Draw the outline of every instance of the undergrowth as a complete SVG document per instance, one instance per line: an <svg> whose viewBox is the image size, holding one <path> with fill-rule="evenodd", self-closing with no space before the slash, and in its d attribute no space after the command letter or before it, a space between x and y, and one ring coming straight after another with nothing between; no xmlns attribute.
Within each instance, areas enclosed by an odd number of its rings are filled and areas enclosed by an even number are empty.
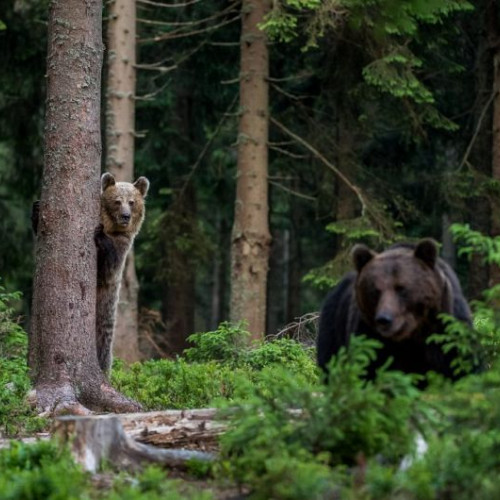
<svg viewBox="0 0 500 500"><path fill-rule="evenodd" d="M46 420L37 417L34 411L26 402L26 395L30 387L30 381L28 375L28 369L26 361L27 351L27 335L15 318L15 313L12 303L20 298L20 293L16 292L8 293L0 285L0 435L13 436L21 434L29 434L45 428L47 424Z"/></svg>

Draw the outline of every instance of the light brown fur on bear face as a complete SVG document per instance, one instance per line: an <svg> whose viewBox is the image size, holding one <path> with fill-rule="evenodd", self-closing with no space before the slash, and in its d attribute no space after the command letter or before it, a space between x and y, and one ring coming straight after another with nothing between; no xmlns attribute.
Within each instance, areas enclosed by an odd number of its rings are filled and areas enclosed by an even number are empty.
<svg viewBox="0 0 500 500"><path fill-rule="evenodd" d="M145 177L141 177L133 184L126 182L116 182L114 178L111 174L107 173L102 176L101 213L101 221L105 234L128 233L137 234L142 224L144 217L144 199L149 188L149 182Z"/></svg>
<svg viewBox="0 0 500 500"><path fill-rule="evenodd" d="M353 250L353 258L358 274L355 285L355 295L358 306L365 321L381 336L396 342L412 337L419 337L420 332L426 332L432 324L436 322L438 314L443 312L452 313L450 295L445 277L437 264L438 249L434 241L427 239L421 241L413 248L402 246L377 254L363 245L357 245Z"/></svg>

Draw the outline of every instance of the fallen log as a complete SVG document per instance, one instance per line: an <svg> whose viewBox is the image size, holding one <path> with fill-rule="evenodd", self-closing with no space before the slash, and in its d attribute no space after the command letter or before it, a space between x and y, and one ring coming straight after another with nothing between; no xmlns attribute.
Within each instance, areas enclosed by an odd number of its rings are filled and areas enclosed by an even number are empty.
<svg viewBox="0 0 500 500"><path fill-rule="evenodd" d="M65 416L55 419L53 433L64 443L68 443L75 459L79 463L87 470L93 472L97 471L104 462L121 469L136 469L146 462L160 463L173 468L185 468L189 460L210 461L214 458L213 454L202 451L183 449L160 449L150 445L137 442L125 432L121 419L127 421L129 426L136 427L139 420L138 414L124 415ZM144 417L146 420L151 417ZM135 415L135 419L130 417Z"/></svg>
<svg viewBox="0 0 500 500"><path fill-rule="evenodd" d="M216 409L211 408L207 409L181 410L173 410L143 413L121 414L117 416L120 420L127 435L142 443L149 444L164 448L183 448L213 451L217 446L217 437L226 430L226 424L215 420L216 414Z"/></svg>

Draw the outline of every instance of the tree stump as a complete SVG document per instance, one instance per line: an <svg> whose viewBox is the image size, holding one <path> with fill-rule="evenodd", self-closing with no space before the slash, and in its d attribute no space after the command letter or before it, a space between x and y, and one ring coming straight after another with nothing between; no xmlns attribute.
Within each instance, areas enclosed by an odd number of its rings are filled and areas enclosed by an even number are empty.
<svg viewBox="0 0 500 500"><path fill-rule="evenodd" d="M146 462L158 463L175 468L185 468L189 460L208 461L213 460L213 454L199 451L182 449L159 449L152 446L137 442L126 434L118 416L114 415L99 415L95 416L67 416L56 418L53 434L59 438L63 443L68 443L75 459L79 463L87 470L91 472L96 472L104 462L120 469L135 470Z"/></svg>

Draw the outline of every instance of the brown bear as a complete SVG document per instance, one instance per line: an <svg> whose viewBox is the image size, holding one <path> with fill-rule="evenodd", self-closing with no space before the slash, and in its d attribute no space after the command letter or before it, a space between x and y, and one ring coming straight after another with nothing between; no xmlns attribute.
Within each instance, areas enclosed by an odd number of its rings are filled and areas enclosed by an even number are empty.
<svg viewBox="0 0 500 500"><path fill-rule="evenodd" d="M379 340L383 347L378 351L376 361L369 367L368 378L374 378L376 369L392 358L391 368L408 373L422 374L433 371L450 378L456 378L451 365L454 358L453 352L444 353L439 344L425 342L431 334L444 332L444 325L438 316L443 312L471 325L471 312L462 292L458 279L449 265L439 257L437 244L432 239L424 239L415 244L397 244L378 254L363 245L357 245L353 248L352 255L356 271L347 274L326 298L320 314L317 344L317 363L326 373L328 363L342 346L347 346L351 335L362 334Z"/></svg>
<svg viewBox="0 0 500 500"><path fill-rule="evenodd" d="M97 248L97 292L96 315L96 335L97 355L101 369L106 373L110 371L112 359L112 342L121 281L126 258L135 238L139 231L145 216L145 200L149 187L149 180L142 176L133 183L123 182L117 182L111 173L103 173L101 180L101 196L100 223L95 234L95 240Z"/></svg>
<svg viewBox="0 0 500 500"><path fill-rule="evenodd" d="M94 237L97 249L97 291L96 314L96 339L97 355L100 367L105 373L109 373L112 360L112 344L117 306L122 275L127 255L132 246L133 242L141 227L145 214L145 200L149 187L149 180L142 176L133 183L123 182L117 182L112 174L104 173L101 178L101 192L100 223L95 232ZM33 202L31 218L33 231L37 235L40 201Z"/></svg>

